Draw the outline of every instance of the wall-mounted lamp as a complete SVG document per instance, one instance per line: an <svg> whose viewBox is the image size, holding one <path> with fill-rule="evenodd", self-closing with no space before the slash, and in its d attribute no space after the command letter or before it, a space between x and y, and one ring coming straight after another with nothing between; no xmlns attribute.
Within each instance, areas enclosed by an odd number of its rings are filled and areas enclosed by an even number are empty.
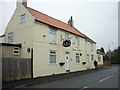
<svg viewBox="0 0 120 90"><path fill-rule="evenodd" d="M43 37L46 37L46 35L43 35Z"/></svg>
<svg viewBox="0 0 120 90"><path fill-rule="evenodd" d="M28 47L27 52L30 53L30 48L29 49Z"/></svg>

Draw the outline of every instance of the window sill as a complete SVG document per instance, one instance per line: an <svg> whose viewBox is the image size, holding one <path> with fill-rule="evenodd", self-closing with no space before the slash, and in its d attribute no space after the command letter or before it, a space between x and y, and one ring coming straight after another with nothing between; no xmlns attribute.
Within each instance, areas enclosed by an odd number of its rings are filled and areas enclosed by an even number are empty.
<svg viewBox="0 0 120 90"><path fill-rule="evenodd" d="M57 43L55 43L49 42L49 44L57 45Z"/></svg>
<svg viewBox="0 0 120 90"><path fill-rule="evenodd" d="M49 65L59 65L56 63L49 63Z"/></svg>
<svg viewBox="0 0 120 90"><path fill-rule="evenodd" d="M25 20L24 22L20 22L20 24L25 23Z"/></svg>
<svg viewBox="0 0 120 90"><path fill-rule="evenodd" d="M14 56L19 56L19 54L14 54Z"/></svg>
<svg viewBox="0 0 120 90"><path fill-rule="evenodd" d="M78 63L76 62L77 65L81 63L80 62Z"/></svg>
<svg viewBox="0 0 120 90"><path fill-rule="evenodd" d="M82 51L78 48L73 48L74 51Z"/></svg>

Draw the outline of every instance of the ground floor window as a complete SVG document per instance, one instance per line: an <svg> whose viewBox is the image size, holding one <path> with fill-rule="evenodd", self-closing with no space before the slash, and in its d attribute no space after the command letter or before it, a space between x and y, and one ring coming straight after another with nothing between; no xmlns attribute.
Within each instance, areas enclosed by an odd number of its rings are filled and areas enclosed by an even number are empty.
<svg viewBox="0 0 120 90"><path fill-rule="evenodd" d="M50 50L50 64L56 64L56 51L54 51Z"/></svg>
<svg viewBox="0 0 120 90"><path fill-rule="evenodd" d="M76 53L76 63L79 63L80 61L80 57L79 53Z"/></svg>
<svg viewBox="0 0 120 90"><path fill-rule="evenodd" d="M92 54L91 56L91 60L93 61L94 60L94 56Z"/></svg>
<svg viewBox="0 0 120 90"><path fill-rule="evenodd" d="M15 55L19 55L20 54L19 51L19 47L14 47L13 50L13 54Z"/></svg>

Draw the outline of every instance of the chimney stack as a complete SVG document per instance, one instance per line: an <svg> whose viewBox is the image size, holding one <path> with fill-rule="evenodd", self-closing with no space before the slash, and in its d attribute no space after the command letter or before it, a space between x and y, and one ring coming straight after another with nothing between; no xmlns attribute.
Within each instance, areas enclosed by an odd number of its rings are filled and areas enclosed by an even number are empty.
<svg viewBox="0 0 120 90"><path fill-rule="evenodd" d="M74 24L72 16L71 17L68 22L68 26L69 24L72 28Z"/></svg>
<svg viewBox="0 0 120 90"><path fill-rule="evenodd" d="M27 7L27 0L22 0L22 3L24 7Z"/></svg>
<svg viewBox="0 0 120 90"><path fill-rule="evenodd" d="M27 7L27 0L17 0L17 7L20 7L18 6L23 5L25 7Z"/></svg>

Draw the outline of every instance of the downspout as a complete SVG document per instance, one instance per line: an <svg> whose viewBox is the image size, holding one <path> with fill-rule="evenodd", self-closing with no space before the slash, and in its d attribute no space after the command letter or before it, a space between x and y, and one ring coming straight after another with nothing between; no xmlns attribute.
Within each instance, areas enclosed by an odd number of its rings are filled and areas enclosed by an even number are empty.
<svg viewBox="0 0 120 90"><path fill-rule="evenodd" d="M31 78L33 78L33 48L31 48Z"/></svg>

